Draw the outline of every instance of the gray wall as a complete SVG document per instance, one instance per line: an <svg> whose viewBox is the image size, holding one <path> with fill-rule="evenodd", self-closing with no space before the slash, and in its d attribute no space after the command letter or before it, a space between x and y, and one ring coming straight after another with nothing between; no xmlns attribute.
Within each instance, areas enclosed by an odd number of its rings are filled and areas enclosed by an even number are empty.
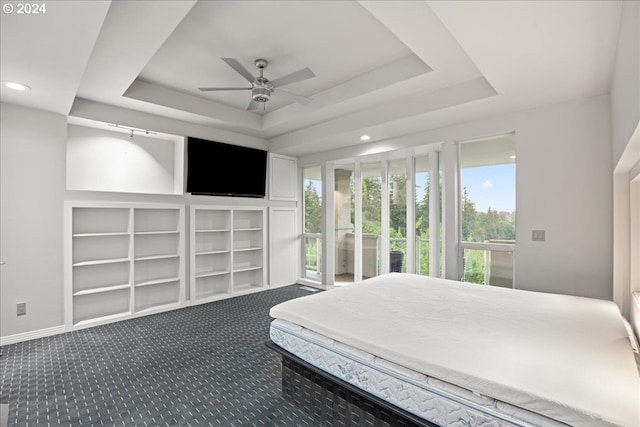
<svg viewBox="0 0 640 427"><path fill-rule="evenodd" d="M375 143L307 156L299 159L300 166L321 164L326 161L357 157L369 152L408 148L422 144L443 143L445 147L456 142L515 131L517 160L516 173L516 216L515 286L521 289L568 294L606 299L612 299L612 175L609 96L603 96L571 103L510 114ZM546 230L546 242L531 242L532 229ZM445 221L454 214L445 212Z"/></svg>
<svg viewBox="0 0 640 427"><path fill-rule="evenodd" d="M620 30L615 63L611 88L611 105L613 166L617 165L627 145L632 134L640 122L640 2L634 1L625 1L622 6L622 10Z"/></svg>
<svg viewBox="0 0 640 427"><path fill-rule="evenodd" d="M0 267L0 336L58 326L64 323L63 298L63 253L62 238L63 215L62 202L65 196L65 155L67 117L60 115L2 104L0 124L0 171L1 175L0 212L0 257L6 264ZM16 317L17 302L27 302L27 316Z"/></svg>
<svg viewBox="0 0 640 427"><path fill-rule="evenodd" d="M248 205L271 207L296 207L296 202L241 198L182 195L160 195L66 190L66 150L68 125L66 116L4 103L1 105L0 132L0 160L1 182L0 205L0 258L7 263L0 268L0 337L4 338L13 335L60 327L64 324L63 232L63 204L65 200L79 200L113 202L203 204L231 206ZM105 107L104 115L125 114L132 120L138 118L144 127L178 135L191 133L187 123ZM241 136L211 130L210 134L202 127L193 125L193 136L237 143L245 140ZM17 302L27 302L27 316L16 316ZM246 138L248 145L265 149L258 139ZM188 264L185 274L189 277ZM95 108L103 108L95 103ZM188 214L185 219L188 227Z"/></svg>
<svg viewBox="0 0 640 427"><path fill-rule="evenodd" d="M385 146L398 147L442 141L446 143L515 130L517 141L517 215L516 284L518 288L611 299L612 293L612 170L609 98L605 96L559 106L517 113L441 129L395 141L384 141ZM63 200L74 200L232 204L259 204L267 206L295 206L294 202L253 201L228 198L213 199L200 196L166 196L65 191L65 157L67 133L66 117L3 103L1 119L1 198L0 202L1 256L6 263L1 269L0 306L0 337L63 325L64 316L63 293ZM300 164L358 155L351 149L300 159ZM531 229L547 229L547 242L530 242ZM16 302L27 302L27 316L16 317Z"/></svg>

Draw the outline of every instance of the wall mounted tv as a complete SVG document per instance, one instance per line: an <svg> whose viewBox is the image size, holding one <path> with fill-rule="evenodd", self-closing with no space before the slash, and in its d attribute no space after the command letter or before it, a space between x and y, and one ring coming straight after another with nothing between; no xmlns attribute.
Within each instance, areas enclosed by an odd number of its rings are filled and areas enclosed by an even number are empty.
<svg viewBox="0 0 640 427"><path fill-rule="evenodd" d="M266 189L267 161L267 151L191 137L187 138L187 192L198 195L245 197L264 198Z"/></svg>

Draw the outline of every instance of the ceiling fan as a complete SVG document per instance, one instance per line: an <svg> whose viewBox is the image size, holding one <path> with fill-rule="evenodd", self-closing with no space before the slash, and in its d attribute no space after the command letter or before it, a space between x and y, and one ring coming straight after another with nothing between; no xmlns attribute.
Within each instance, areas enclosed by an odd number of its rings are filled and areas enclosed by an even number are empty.
<svg viewBox="0 0 640 427"><path fill-rule="evenodd" d="M260 75L255 77L235 59L231 58L221 58L231 67L251 83L251 87L232 87L222 88L210 87L198 88L202 92L211 91L248 90L252 90L252 99L247 109L252 110L257 109L261 103L264 107L270 99L273 92L292 101L304 104L308 104L312 99L307 97L292 93L282 89L280 87L314 77L316 76L308 67L271 81L263 76L264 69L268 66L268 61L264 59L256 59L253 64L260 70Z"/></svg>

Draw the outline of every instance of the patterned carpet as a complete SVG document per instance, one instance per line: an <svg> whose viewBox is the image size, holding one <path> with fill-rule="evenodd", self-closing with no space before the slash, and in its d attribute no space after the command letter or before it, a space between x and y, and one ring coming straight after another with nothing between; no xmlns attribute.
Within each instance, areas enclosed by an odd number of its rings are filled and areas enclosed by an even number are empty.
<svg viewBox="0 0 640 427"><path fill-rule="evenodd" d="M264 346L269 337L269 309L275 304L311 293L297 284L286 287L163 313L95 327L60 335L4 346L0 360L1 385L0 390L0 404L9 403L8 426L43 426L47 425L94 426L320 426L328 424L294 403L281 398L281 368L279 356Z"/></svg>

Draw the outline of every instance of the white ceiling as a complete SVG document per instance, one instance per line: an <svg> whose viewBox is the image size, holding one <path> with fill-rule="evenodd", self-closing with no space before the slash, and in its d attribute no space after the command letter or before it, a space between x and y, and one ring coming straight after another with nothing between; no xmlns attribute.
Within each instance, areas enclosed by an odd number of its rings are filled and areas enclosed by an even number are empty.
<svg viewBox="0 0 640 427"><path fill-rule="evenodd" d="M0 79L17 80L33 87L29 93L18 93L2 88L1 100L73 116L79 114L74 105L89 100L264 139L271 151L297 156L362 143L358 137L365 132L376 141L505 113L609 93L622 3L615 1L258 1L96 1L48 1L46 14L28 16L3 13L1 19ZM282 88L313 99L309 105L293 103L274 93L265 110L247 111L251 91L201 92L198 87L248 87L248 83L220 58L235 58L254 75L258 73L252 63L259 57L270 61L264 75L272 80L309 66L315 77Z"/></svg>

